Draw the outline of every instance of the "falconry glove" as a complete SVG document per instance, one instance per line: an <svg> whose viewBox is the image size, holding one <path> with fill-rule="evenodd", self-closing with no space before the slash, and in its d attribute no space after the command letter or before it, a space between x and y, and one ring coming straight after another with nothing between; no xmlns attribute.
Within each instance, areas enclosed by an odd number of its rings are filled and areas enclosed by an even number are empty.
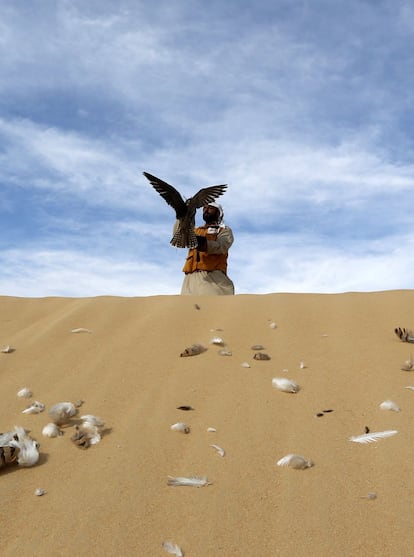
<svg viewBox="0 0 414 557"><path fill-rule="evenodd" d="M204 236L196 235L197 243L197 250L201 252L207 252L207 240Z"/></svg>

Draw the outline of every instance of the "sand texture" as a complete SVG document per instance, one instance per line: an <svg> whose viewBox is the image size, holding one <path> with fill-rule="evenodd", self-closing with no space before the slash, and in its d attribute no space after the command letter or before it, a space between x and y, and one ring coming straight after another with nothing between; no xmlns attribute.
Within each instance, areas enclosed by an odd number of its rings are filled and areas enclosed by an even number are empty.
<svg viewBox="0 0 414 557"><path fill-rule="evenodd" d="M40 461L31 469L11 465L0 470L1 506L1 555L22 557L143 556L168 556L162 545L167 539L179 545L186 557L350 556L413 556L414 446L414 389L414 372L402 371L401 366L414 352L414 345L401 342L394 333L395 326L414 328L414 290L371 293L238 295L234 297L195 297L163 296L135 298L103 297L81 299L0 297L0 347L11 346L15 351L0 354L0 432L10 431L15 425L26 427L40 443ZM85 401L60 438L46 438L40 432L50 420L46 409L59 401ZM82 414L97 414L107 426L99 444L82 451L69 440ZM397 429L397 435L368 444L352 443L348 437L363 434L367 428L372 432ZM277 461L291 452L312 460L315 466L301 470L277 466ZM199 487L167 485L168 477L206 477L209 485ZM272 384L273 377L288 377L301 387L297 393L280 392ZM45 412L35 415L22 414L22 410L35 399L45 404ZM208 349L195 357L179 357L192 344L202 344ZM261 344L271 360L255 360L252 345ZM399 404L400 412L384 410L378 406L386 399ZM170 425L184 421L190 428L189 435L171 430ZM25 386L33 391L32 399L20 399L15 394ZM231 355L219 355L222 347L210 342L220 336ZM47 491L41 498L33 494L38 487ZM86 328L92 332L70 333L74 328ZM188 412L176 408L183 404L194 408ZM224 448L223 457L211 445Z"/></svg>

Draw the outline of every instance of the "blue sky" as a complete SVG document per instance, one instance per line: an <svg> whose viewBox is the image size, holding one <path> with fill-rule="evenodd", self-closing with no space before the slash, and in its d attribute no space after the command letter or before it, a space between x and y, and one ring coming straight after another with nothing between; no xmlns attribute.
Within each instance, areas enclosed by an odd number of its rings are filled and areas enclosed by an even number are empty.
<svg viewBox="0 0 414 557"><path fill-rule="evenodd" d="M187 198L206 185L228 183L228 190L221 199L227 224L233 228L235 242L229 254L229 272L238 293L371 291L412 288L414 268L414 47L414 4L409 0L225 0L120 0L0 0L0 295L31 296L143 296L179 293L186 251L169 246L174 213L143 178L144 169L174 185Z"/></svg>

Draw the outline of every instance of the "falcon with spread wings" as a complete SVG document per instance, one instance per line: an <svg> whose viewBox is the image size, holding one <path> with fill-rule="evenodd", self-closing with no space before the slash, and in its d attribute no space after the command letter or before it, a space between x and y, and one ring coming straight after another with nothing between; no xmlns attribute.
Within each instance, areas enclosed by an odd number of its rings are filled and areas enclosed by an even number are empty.
<svg viewBox="0 0 414 557"><path fill-rule="evenodd" d="M194 232L196 210L211 203L225 192L227 185L218 185L206 187L199 190L195 195L185 201L180 193L172 186L160 179L146 172L142 172L154 188L176 212L176 217L178 221L178 225L170 242L173 246L181 248L195 248L198 244L196 236Z"/></svg>

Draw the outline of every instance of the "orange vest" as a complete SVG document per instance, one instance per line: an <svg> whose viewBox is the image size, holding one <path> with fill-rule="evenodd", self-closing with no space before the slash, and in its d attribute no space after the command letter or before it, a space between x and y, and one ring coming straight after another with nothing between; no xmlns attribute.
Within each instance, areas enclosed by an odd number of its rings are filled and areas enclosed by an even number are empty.
<svg viewBox="0 0 414 557"><path fill-rule="evenodd" d="M201 252L197 250L197 247L189 250L183 269L185 274L203 270L208 271L220 270L226 273L227 269L227 262L228 254L210 254L206 252ZM199 236L204 236L208 240L216 241L220 230L220 228L205 226L195 228L195 234ZM217 232L211 233L207 232L209 228L216 228Z"/></svg>

